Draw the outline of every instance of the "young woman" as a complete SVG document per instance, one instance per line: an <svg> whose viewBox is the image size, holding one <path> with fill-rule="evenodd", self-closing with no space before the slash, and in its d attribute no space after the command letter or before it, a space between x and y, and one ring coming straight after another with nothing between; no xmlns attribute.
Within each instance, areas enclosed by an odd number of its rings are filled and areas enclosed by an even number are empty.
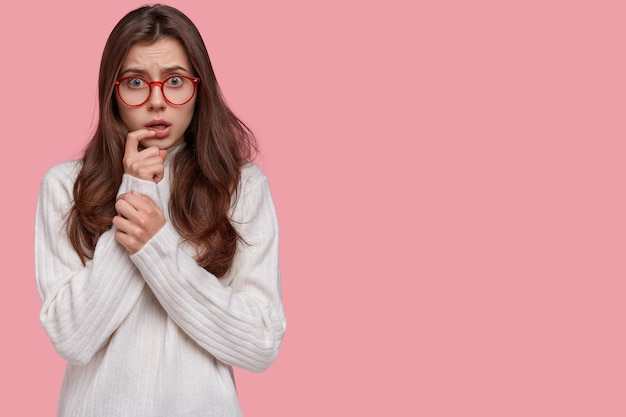
<svg viewBox="0 0 626 417"><path fill-rule="evenodd" d="M174 8L158 5L139 8L126 15L114 28L104 48L99 77L99 124L81 159L56 165L43 177L36 219L36 266L38 290L42 300L41 321L58 353L68 362L59 402L59 417L144 416L241 416L233 378L232 365L260 373L276 359L286 327L281 300L278 260L278 226L266 177L251 161L255 148L254 137L228 108L221 95L203 40L191 20Z"/></svg>

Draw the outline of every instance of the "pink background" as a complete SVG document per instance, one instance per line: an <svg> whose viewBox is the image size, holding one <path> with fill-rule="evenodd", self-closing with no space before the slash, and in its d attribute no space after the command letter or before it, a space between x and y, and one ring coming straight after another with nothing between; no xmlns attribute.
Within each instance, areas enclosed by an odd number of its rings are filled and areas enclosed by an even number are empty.
<svg viewBox="0 0 626 417"><path fill-rule="evenodd" d="M257 132L264 154L258 161L269 176L281 224L281 260L288 331L278 361L261 375L236 371L246 416L626 416L625 260L626 226L624 114L626 93L625 8L622 1L356 1L178 1L170 2L188 14L202 31L225 95L237 114ZM64 366L38 322L39 301L33 278L33 219L40 178L52 164L78 156L94 126L97 73L103 42L118 19L141 2L14 1L3 8L0 28L2 132L1 277L0 416L54 416Z"/></svg>

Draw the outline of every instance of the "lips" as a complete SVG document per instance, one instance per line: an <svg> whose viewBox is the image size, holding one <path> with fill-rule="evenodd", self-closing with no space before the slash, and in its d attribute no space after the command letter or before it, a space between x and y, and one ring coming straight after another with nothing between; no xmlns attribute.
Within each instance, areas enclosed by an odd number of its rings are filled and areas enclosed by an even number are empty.
<svg viewBox="0 0 626 417"><path fill-rule="evenodd" d="M169 135L171 128L171 124L161 119L152 120L152 121L145 125L146 128L155 132L155 138L163 138Z"/></svg>

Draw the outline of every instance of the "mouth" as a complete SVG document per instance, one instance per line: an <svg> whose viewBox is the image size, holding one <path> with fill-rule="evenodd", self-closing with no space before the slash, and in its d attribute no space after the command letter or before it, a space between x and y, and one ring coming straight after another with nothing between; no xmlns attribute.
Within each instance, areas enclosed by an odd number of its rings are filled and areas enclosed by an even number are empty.
<svg viewBox="0 0 626 417"><path fill-rule="evenodd" d="M163 138L169 134L171 124L163 120L153 120L144 126L149 130L155 131L155 138Z"/></svg>
<svg viewBox="0 0 626 417"><path fill-rule="evenodd" d="M144 126L149 129L160 130L164 130L170 126L171 126L171 124L163 120L159 119L160 120L154 120Z"/></svg>

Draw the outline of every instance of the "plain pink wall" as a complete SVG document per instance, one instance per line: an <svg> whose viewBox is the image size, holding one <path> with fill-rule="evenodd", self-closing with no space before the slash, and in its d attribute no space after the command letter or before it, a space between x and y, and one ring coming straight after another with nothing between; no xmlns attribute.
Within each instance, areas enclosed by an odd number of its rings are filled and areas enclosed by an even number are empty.
<svg viewBox="0 0 626 417"><path fill-rule="evenodd" d="M622 1L355 1L178 1L170 2L188 14L202 31L225 95L237 114L258 134L264 156L258 160L269 176L280 219L284 299L289 325L280 359L263 375L237 371L240 394L246 416L360 416L626 416L626 341L624 334L626 276L625 119L625 8ZM0 165L2 237L0 380L2 393L1 416L53 416L64 367L38 322L39 301L34 283L33 222L40 177L52 164L78 156L94 126L97 73L102 46L116 21L141 2L60 0L12 3L2 9L0 84L3 160Z"/></svg>

